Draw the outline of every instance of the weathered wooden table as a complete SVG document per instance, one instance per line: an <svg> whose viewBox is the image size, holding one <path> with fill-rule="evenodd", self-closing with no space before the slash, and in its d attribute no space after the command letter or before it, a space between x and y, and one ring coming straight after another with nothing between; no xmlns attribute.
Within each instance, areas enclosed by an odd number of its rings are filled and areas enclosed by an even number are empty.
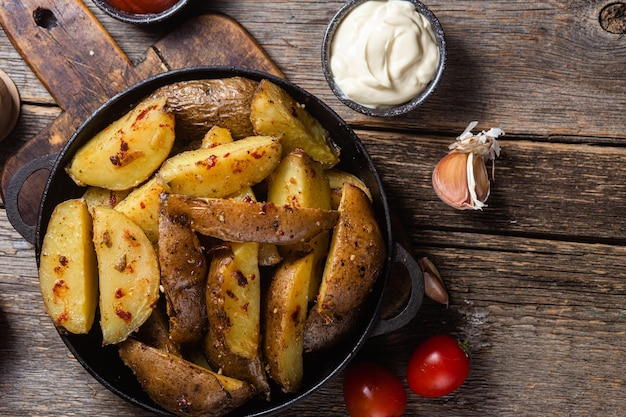
<svg viewBox="0 0 626 417"><path fill-rule="evenodd" d="M626 403L626 213L626 3L619 1L427 1L444 26L449 48L447 69L437 92L417 112L389 120L363 117L340 104L325 83L320 62L320 47L326 24L343 2L230 0L206 2L202 9L225 13L244 25L286 77L323 99L355 128L376 162L391 202L412 238L416 256L427 255L441 270L452 299L448 308L427 300L417 317L402 330L370 340L360 354L387 365L403 379L408 357L420 341L433 334L446 333L468 340L473 353L470 377L457 392L439 399L424 399L410 393L406 416L623 416ZM12 228L4 210L0 214L0 416L142 416L150 414L117 398L87 374L66 349L44 311L39 292L33 247ZM430 174L450 143L474 119L482 130L497 126L505 130L488 208L481 212L458 212L440 202L431 187ZM62 111L10 42L5 32L0 31L0 67L14 79L22 96L22 113L16 129L0 146L0 165L58 116ZM134 64L141 62L150 46L173 27L140 28L114 21L86 3ZM315 416L343 416L342 374L284 415Z"/></svg>

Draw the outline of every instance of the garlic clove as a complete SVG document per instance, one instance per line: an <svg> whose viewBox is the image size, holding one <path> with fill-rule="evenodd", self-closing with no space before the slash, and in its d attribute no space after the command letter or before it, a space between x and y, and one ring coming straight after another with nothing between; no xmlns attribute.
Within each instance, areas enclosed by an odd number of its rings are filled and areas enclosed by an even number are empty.
<svg viewBox="0 0 626 417"><path fill-rule="evenodd" d="M484 159L481 155L452 151L438 162L433 172L432 179L433 188L438 196L443 202L456 209L462 210L473 209L478 210L484 207L490 191L490 183Z"/></svg>
<svg viewBox="0 0 626 417"><path fill-rule="evenodd" d="M481 155L470 153L468 156L468 161L467 166L468 172L467 176L468 180L468 191L470 192L471 200L470 205L475 209L479 209L486 206L485 203L490 193L490 183L484 159Z"/></svg>
<svg viewBox="0 0 626 417"><path fill-rule="evenodd" d="M433 188L440 199L447 204L453 207L460 209L468 204L470 197L467 188L467 160L468 154L460 153L453 151L440 160L433 171L432 180Z"/></svg>
<svg viewBox="0 0 626 417"><path fill-rule="evenodd" d="M448 306L449 304L449 297L443 280L440 273L434 264L427 257L418 258L418 264L423 273L425 288L425 294L431 299L441 304Z"/></svg>

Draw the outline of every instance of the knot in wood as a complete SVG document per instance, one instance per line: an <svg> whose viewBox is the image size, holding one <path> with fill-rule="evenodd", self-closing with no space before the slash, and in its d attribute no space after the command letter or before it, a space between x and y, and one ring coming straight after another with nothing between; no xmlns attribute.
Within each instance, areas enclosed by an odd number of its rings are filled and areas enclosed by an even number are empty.
<svg viewBox="0 0 626 417"><path fill-rule="evenodd" d="M37 7L33 12L33 18L36 24L41 27L47 29L52 29L58 25L57 18L51 10L41 7Z"/></svg>
<svg viewBox="0 0 626 417"><path fill-rule="evenodd" d="M606 5L601 11L599 17L599 21L602 28L606 31L615 34L626 34L626 3L622 2L616 2Z"/></svg>

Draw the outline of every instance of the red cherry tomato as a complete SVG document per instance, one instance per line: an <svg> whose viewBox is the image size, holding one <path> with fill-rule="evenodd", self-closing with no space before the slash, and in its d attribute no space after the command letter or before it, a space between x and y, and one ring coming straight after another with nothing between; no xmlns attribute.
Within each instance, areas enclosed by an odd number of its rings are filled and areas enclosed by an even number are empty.
<svg viewBox="0 0 626 417"><path fill-rule="evenodd" d="M465 347L460 342L448 335L438 335L429 338L416 348L409 361L407 371L407 382L410 389L419 395L426 397L439 397L451 393L462 385L469 373L470 365L469 357Z"/></svg>
<svg viewBox="0 0 626 417"><path fill-rule="evenodd" d="M407 403L407 396L405 388L400 379L386 367L372 362L360 362L350 366L346 373L343 385L344 400L350 416L355 417L400 417L404 413Z"/></svg>

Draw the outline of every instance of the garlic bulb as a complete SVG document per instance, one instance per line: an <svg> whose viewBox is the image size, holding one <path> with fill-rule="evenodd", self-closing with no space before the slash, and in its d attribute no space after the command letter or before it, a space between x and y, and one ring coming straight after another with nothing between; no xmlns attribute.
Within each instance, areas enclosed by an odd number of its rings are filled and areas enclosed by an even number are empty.
<svg viewBox="0 0 626 417"><path fill-rule="evenodd" d="M490 182L484 160L493 160L500 155L500 146L496 138L505 134L501 128L495 128L475 134L470 131L476 126L478 122L471 122L463 133L449 146L450 152L436 165L432 178L433 188L441 200L452 207L461 210L471 209L480 210L486 206L486 201L490 192Z"/></svg>

